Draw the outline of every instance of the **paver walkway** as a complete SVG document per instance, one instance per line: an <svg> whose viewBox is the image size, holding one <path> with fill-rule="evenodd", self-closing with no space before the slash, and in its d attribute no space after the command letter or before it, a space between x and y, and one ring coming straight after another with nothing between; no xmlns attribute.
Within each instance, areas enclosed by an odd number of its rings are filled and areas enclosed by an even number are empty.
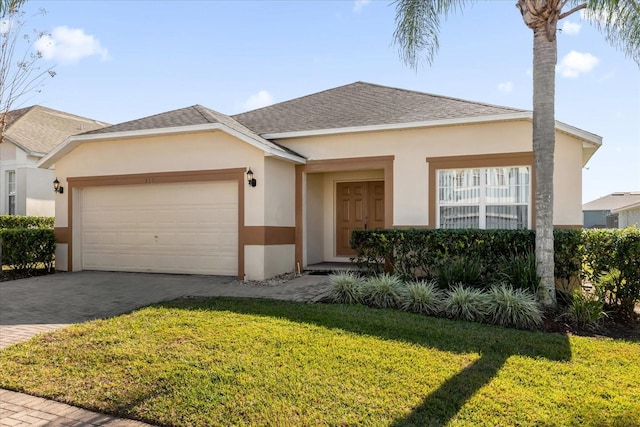
<svg viewBox="0 0 640 427"><path fill-rule="evenodd" d="M109 317L128 312L143 306L184 296L224 296L262 298L307 302L315 302L328 294L329 288L326 276L305 275L283 283L271 286L246 285L235 281L232 277L96 272L81 272L77 273L63 273L5 282L0 282L0 348L26 340L37 334L88 320ZM133 427L148 425L140 422L112 417L40 398L0 389L0 426L120 426Z"/></svg>

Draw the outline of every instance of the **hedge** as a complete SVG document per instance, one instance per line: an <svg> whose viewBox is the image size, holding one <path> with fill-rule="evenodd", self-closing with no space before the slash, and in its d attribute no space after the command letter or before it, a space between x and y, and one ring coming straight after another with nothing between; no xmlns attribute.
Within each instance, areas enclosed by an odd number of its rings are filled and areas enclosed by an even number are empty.
<svg viewBox="0 0 640 427"><path fill-rule="evenodd" d="M34 228L47 228L52 229L54 226L54 218L52 217L23 216L14 215L0 215L0 229L11 229Z"/></svg>
<svg viewBox="0 0 640 427"><path fill-rule="evenodd" d="M0 265L8 266L14 271L24 273L43 268L50 270L53 264L55 250L54 221L53 217L20 216L15 215L0 215Z"/></svg>
<svg viewBox="0 0 640 427"><path fill-rule="evenodd" d="M623 310L631 312L635 304L640 302L640 228L630 227L622 230L610 229L584 230L582 236L584 247L584 269L583 273L585 278L595 284L597 290L605 297L609 306L621 306Z"/></svg>
<svg viewBox="0 0 640 427"><path fill-rule="evenodd" d="M38 269L43 267L48 270L52 269L55 249L55 237L53 229L42 228L38 229L34 228L23 228L21 229L0 229L0 242L2 242L2 265L12 266L13 270L23 272Z"/></svg>
<svg viewBox="0 0 640 427"><path fill-rule="evenodd" d="M535 231L531 230L425 229L393 229L389 230L357 230L352 233L351 246L357 251L356 262L367 267L371 272L378 273L388 269L404 277L432 277L439 265L449 259L456 257L480 260L490 276L494 273L500 257L511 255L523 255L535 252ZM580 230L572 229L554 230L555 246L555 277L569 282L580 274L582 259Z"/></svg>

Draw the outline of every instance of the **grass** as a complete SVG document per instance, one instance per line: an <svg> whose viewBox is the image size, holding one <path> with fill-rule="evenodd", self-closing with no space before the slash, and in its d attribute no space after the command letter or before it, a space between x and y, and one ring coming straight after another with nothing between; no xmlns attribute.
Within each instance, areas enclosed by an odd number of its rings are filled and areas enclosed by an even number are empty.
<svg viewBox="0 0 640 427"><path fill-rule="evenodd" d="M262 300L218 298L180 300L149 307L119 317L79 324L0 351L0 386L54 399L91 409L163 425L177 426L256 425L303 426L327 425L412 426L542 425L547 426L640 426L640 343L505 329L477 323L459 322L392 310L340 305L314 305Z"/></svg>

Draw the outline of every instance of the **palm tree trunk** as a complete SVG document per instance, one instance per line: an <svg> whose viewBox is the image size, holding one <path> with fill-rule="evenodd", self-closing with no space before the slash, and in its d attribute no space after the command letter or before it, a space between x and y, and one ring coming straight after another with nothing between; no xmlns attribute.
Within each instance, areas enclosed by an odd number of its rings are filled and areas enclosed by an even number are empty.
<svg viewBox="0 0 640 427"><path fill-rule="evenodd" d="M553 181L555 137L555 115L554 111L555 93L555 68L557 61L557 45L555 36L550 42L546 29L538 26L534 31L533 68L533 144L535 175L535 204L536 208L535 223L536 232L535 251L538 274L541 278L538 299L545 306L554 307L556 303L554 272L553 203Z"/></svg>

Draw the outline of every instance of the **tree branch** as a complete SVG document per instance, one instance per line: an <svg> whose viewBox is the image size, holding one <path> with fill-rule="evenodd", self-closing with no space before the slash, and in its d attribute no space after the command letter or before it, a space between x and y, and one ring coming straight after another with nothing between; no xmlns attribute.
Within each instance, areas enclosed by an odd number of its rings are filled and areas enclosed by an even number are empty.
<svg viewBox="0 0 640 427"><path fill-rule="evenodd" d="M570 15L582 9L585 9L587 6L586 2L581 4L575 7L567 12L560 14L559 18L557 19L561 20Z"/></svg>

